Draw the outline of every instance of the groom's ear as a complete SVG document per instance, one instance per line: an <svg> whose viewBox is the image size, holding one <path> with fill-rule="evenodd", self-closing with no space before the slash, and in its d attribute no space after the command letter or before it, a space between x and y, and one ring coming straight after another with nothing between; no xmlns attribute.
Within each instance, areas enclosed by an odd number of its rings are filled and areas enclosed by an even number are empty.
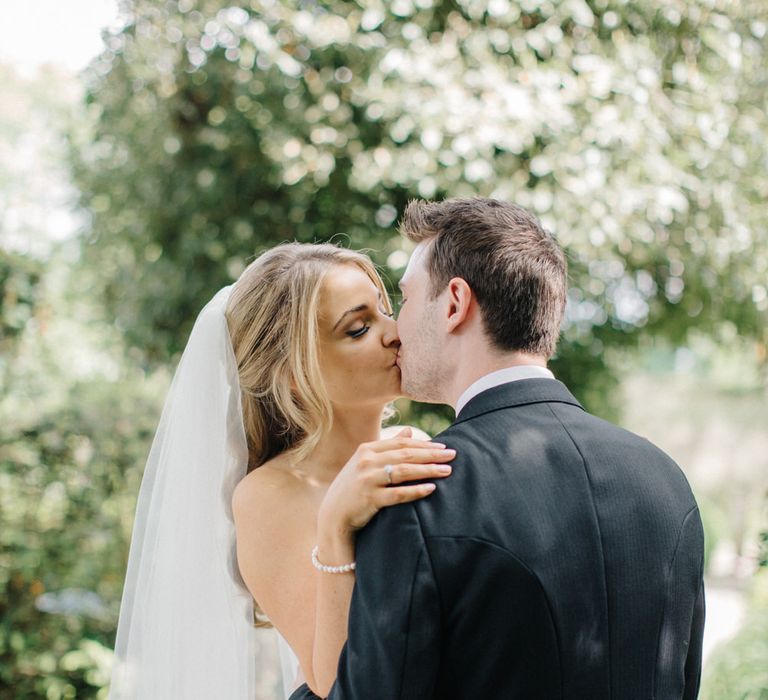
<svg viewBox="0 0 768 700"><path fill-rule="evenodd" d="M447 285L446 292L448 304L447 313L447 332L455 332L460 326L466 322L470 314L473 298L472 290L464 279L457 277L450 279Z"/></svg>

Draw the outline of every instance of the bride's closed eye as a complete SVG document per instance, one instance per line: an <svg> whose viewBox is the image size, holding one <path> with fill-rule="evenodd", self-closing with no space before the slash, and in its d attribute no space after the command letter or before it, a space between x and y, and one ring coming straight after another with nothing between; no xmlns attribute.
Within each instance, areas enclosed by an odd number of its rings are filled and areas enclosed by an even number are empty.
<svg viewBox="0 0 768 700"><path fill-rule="evenodd" d="M368 324L364 324L362 327L350 329L351 330L346 331L346 335L353 338L357 338L361 337L368 331L370 327ZM388 318L394 318L394 312L390 312L383 308L378 311Z"/></svg>
<svg viewBox="0 0 768 700"><path fill-rule="evenodd" d="M363 336L370 328L368 325L365 325L360 328L355 329L351 329L345 333L350 337L357 338Z"/></svg>

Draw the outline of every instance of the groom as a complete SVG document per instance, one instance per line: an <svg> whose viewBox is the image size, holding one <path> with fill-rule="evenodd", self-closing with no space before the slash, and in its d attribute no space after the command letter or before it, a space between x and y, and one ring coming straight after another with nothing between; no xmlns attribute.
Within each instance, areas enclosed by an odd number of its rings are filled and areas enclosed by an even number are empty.
<svg viewBox="0 0 768 700"><path fill-rule="evenodd" d="M458 415L438 440L457 450L452 474L429 498L382 510L358 536L356 581L349 619L349 635L329 698L351 700L476 700L490 698L525 700L664 700L696 698L698 692L704 612L702 575L703 535L698 509L686 479L673 461L648 441L588 414L545 366L555 348L566 299L566 262L562 251L533 215L515 205L487 199L456 199L433 203L412 202L406 210L401 231L417 245L401 283L404 299L397 325L402 343L399 356L404 392L419 400L453 405ZM304 685L291 699L314 697Z"/></svg>

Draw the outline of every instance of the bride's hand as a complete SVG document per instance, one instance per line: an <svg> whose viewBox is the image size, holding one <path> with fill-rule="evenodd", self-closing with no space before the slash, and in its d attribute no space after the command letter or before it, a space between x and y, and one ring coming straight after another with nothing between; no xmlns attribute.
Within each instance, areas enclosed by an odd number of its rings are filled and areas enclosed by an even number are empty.
<svg viewBox="0 0 768 700"><path fill-rule="evenodd" d="M450 474L452 467L443 463L450 462L455 456L455 450L446 449L443 444L411 438L411 428L405 428L394 438L361 444L333 481L324 498L319 511L318 522L327 527L331 527L341 534L349 534L365 526L378 511L385 507L424 498L434 491L435 483L407 484L412 481L443 478ZM384 468L391 464L391 470ZM391 475L391 484L388 475L389 470Z"/></svg>

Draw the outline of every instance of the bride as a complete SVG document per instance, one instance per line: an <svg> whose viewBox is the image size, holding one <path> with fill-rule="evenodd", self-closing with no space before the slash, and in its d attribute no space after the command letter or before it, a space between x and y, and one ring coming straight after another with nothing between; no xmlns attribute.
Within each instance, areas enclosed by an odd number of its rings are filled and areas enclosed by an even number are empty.
<svg viewBox="0 0 768 700"><path fill-rule="evenodd" d="M139 496L117 634L110 696L111 700L254 699L256 683L254 619L277 629L287 693L304 681L317 696L326 696L335 680L338 660L347 635L347 618L354 581L354 535L382 508L426 497L435 489L432 480L449 475L453 451L414 436L414 429L381 431L389 402L400 394L399 343L387 293L370 259L329 244L283 244L258 257L232 286L222 289L200 313L178 367L149 457Z"/></svg>

